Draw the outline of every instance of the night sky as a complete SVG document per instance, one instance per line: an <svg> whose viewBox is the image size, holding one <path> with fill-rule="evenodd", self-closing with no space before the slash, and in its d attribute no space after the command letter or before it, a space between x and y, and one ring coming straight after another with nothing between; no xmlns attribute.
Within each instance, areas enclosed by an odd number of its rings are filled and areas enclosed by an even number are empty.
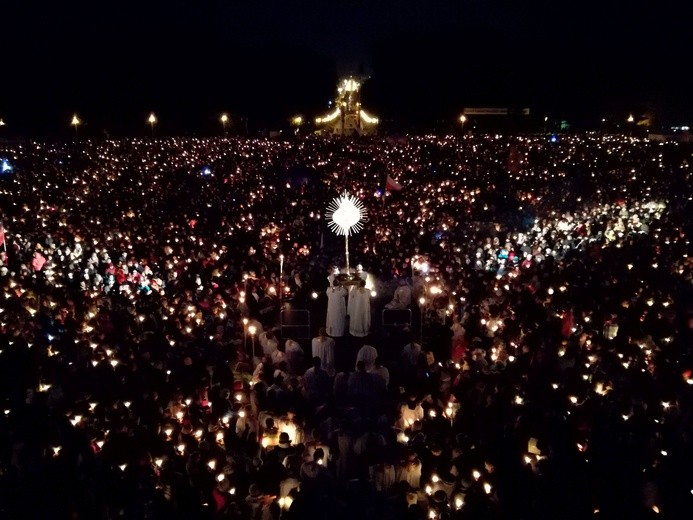
<svg viewBox="0 0 693 520"><path fill-rule="evenodd" d="M690 10L683 2L605 1L560 2L495 0L353 0L91 0L2 2L0 9L2 61L0 115L8 125L1 132L16 135L54 135L69 131L68 120L75 110L86 121L84 132L90 135L145 135L145 117L152 109L160 117L162 133L209 133L216 129L220 111L229 111L237 127L245 117L251 128L275 128L299 111L311 116L324 111L333 96L337 77L351 72L372 77L364 88L364 104L373 112L403 129L425 128L438 121L453 120L463 106L524 106L580 124L593 125L603 117L653 111L671 123L690 123L693 115L693 75L689 70L693 45Z"/></svg>

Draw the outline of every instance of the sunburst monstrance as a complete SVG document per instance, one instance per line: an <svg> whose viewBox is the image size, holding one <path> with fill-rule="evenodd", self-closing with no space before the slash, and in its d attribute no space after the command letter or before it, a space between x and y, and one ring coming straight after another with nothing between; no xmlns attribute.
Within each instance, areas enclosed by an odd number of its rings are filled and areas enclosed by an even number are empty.
<svg viewBox="0 0 693 520"><path fill-rule="evenodd" d="M358 233L363 227L363 223L367 217L367 212L362 201L355 197L345 192L342 195L333 199L328 206L326 216L328 220L328 226L335 234L345 236L346 273L349 275L349 261L348 238L353 233Z"/></svg>

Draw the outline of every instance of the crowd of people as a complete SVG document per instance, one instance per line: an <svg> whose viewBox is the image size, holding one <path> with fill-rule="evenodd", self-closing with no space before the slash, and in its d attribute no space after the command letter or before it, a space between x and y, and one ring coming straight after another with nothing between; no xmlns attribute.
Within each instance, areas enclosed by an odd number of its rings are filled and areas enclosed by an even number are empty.
<svg viewBox="0 0 693 520"><path fill-rule="evenodd" d="M618 135L586 134L559 136L494 136L271 140L182 138L51 143L0 143L0 286L0 513L6 518L184 518L288 520L293 518L476 519L684 518L693 505L693 309L690 247L693 149ZM349 240L355 283L344 284L344 242L327 228L327 203L345 191L359 198L368 212L364 229ZM309 310L310 322L285 328L282 312ZM396 192L386 188L386 176L396 180Z"/></svg>

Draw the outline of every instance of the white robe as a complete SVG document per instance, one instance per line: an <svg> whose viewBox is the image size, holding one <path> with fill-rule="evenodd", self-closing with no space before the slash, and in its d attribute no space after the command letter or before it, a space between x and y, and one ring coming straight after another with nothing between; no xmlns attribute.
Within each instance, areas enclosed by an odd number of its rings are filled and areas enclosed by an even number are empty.
<svg viewBox="0 0 693 520"><path fill-rule="evenodd" d="M290 492L295 489L300 489L300 482L297 478L290 477L280 482L280 492L279 497L282 498L289 496Z"/></svg>
<svg viewBox="0 0 693 520"><path fill-rule="evenodd" d="M383 493L388 492L393 485L397 482L396 477L396 470L395 466L389 463L385 463L377 466L371 467L372 479L375 484L376 490Z"/></svg>
<svg viewBox="0 0 693 520"><path fill-rule="evenodd" d="M278 346L278 342L276 338L268 339L266 334L268 333L264 332L258 336L258 341L263 351L263 356L270 356L277 350Z"/></svg>
<svg viewBox="0 0 693 520"><path fill-rule="evenodd" d="M321 360L321 368L325 370L331 377L335 375L334 360L334 350L335 344L334 340L328 337L320 338L322 337L317 337L312 340L312 357L319 357Z"/></svg>
<svg viewBox="0 0 693 520"><path fill-rule="evenodd" d="M280 433L285 432L289 435L292 444L295 445L303 444L305 439L304 438L304 431L302 427L294 421L290 421L287 417L282 417L278 422L277 426Z"/></svg>
<svg viewBox="0 0 693 520"><path fill-rule="evenodd" d="M418 403L414 409L410 409L407 403L403 403L400 407L400 418L397 424L400 429L404 430L412 427L417 420L422 420L424 416L423 407Z"/></svg>
<svg viewBox="0 0 693 520"><path fill-rule="evenodd" d="M405 480L410 486L416 489L420 488L420 481L421 477L422 465L420 461L416 460L416 461L402 463L397 469L397 481Z"/></svg>
<svg viewBox="0 0 693 520"><path fill-rule="evenodd" d="M347 294L347 290L342 287L329 287L326 292L328 297L328 303L326 325L326 330L328 335L334 337L340 337L344 335L346 318L346 303L345 298Z"/></svg>
<svg viewBox="0 0 693 520"><path fill-rule="evenodd" d="M378 356L377 350L373 347L369 345L365 345L360 348L357 354L357 365L359 361L363 361L365 365L365 370L369 372L373 371L375 367L375 361Z"/></svg>
<svg viewBox="0 0 693 520"><path fill-rule="evenodd" d="M302 374L303 350L297 342L292 340L287 340L285 348L286 359L288 366L290 372L295 375L299 373L299 370Z"/></svg>
<svg viewBox="0 0 693 520"><path fill-rule="evenodd" d="M349 332L352 336L359 337L364 337L368 335L370 331L371 323L370 296L370 291L362 287L357 287L351 293L349 299L348 312L350 320L349 325Z"/></svg>

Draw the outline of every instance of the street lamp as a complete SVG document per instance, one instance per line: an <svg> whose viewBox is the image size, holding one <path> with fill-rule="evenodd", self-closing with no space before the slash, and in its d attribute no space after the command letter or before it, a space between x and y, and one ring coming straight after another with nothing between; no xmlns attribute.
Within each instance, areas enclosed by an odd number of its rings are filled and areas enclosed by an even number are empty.
<svg viewBox="0 0 693 520"><path fill-rule="evenodd" d="M78 116L77 114L74 114L71 121L71 126L73 126L75 130L76 137L78 137L78 127L81 123L81 121Z"/></svg>
<svg viewBox="0 0 693 520"><path fill-rule="evenodd" d="M631 113L627 119L628 124L629 123L633 123L635 120L634 116Z"/></svg>
<svg viewBox="0 0 693 520"><path fill-rule="evenodd" d="M4 126L6 125L3 119L1 117L0 119L0 127Z"/></svg>
<svg viewBox="0 0 693 520"><path fill-rule="evenodd" d="M221 125L222 123L223 133L225 137L226 135L226 126L229 120L229 116L225 113L222 113L220 119Z"/></svg>
<svg viewBox="0 0 693 520"><path fill-rule="evenodd" d="M302 116L300 115L296 115L291 119L291 123L295 128L294 134L298 135L300 127L301 127L304 121Z"/></svg>
<svg viewBox="0 0 693 520"><path fill-rule="evenodd" d="M156 116L152 111L149 116L147 120L148 123L150 124L152 133L152 137L154 137L154 126L157 122L157 120Z"/></svg>
<svg viewBox="0 0 693 520"><path fill-rule="evenodd" d="M459 118L460 124L461 122L461 127L462 131L464 130L464 126L467 119L466 115L462 114Z"/></svg>

